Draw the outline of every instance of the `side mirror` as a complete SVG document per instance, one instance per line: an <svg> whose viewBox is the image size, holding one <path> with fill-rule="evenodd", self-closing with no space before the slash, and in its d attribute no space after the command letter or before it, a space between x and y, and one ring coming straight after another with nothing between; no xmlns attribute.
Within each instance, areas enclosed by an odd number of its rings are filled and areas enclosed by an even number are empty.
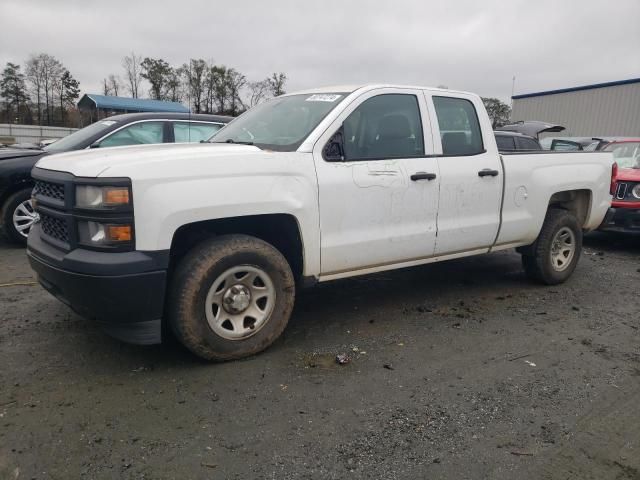
<svg viewBox="0 0 640 480"><path fill-rule="evenodd" d="M323 149L323 157L326 161L330 162L334 162L345 161L344 149L343 142L343 127L339 127L341 128L332 136Z"/></svg>
<svg viewBox="0 0 640 480"><path fill-rule="evenodd" d="M93 143L88 147L91 149L100 148L100 144L96 142L94 143Z"/></svg>

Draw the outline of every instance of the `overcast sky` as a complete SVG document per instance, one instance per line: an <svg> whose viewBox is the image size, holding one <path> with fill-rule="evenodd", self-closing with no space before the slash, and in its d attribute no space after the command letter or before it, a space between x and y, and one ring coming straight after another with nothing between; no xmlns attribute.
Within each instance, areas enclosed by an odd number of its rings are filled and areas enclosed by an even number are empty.
<svg viewBox="0 0 640 480"><path fill-rule="evenodd" d="M129 52L165 60L177 66L192 58L202 58L236 68L252 80L258 80L277 70L288 74L287 91L334 84L371 83L396 83L432 86L444 85L506 100L511 96L512 76L516 75L515 94L640 77L640 0L483 0L413 0L296 1L258 0L186 0L167 2L159 0L0 0L0 66L9 61L22 64L32 53L46 52L58 58L80 82L83 92L101 93L100 80L113 72L122 76L121 58Z"/></svg>

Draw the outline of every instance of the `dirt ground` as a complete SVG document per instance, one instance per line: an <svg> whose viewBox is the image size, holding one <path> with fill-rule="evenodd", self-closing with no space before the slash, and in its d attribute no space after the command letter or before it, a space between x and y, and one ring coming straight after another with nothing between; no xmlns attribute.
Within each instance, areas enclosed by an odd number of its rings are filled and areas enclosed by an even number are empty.
<svg viewBox="0 0 640 480"><path fill-rule="evenodd" d="M23 249L0 245L0 479L336 479L347 478L420 479L640 479L640 239L594 234L585 239L585 252L573 277L566 284L550 288L533 284L523 276L518 254L506 252L325 284L300 294L292 320L282 339L265 353L246 360L220 364L204 364L175 343L152 347L129 346L109 338L95 325L78 317L35 283ZM340 366L334 361L339 352L351 355L351 363Z"/></svg>

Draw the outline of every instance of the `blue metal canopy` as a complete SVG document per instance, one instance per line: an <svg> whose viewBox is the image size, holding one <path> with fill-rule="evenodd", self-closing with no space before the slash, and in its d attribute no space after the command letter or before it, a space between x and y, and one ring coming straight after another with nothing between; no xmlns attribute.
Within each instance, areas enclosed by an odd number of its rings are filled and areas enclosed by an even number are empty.
<svg viewBox="0 0 640 480"><path fill-rule="evenodd" d="M78 103L78 109L101 109L114 110L122 112L163 112L188 113L189 109L180 103L158 100L109 96L90 94L85 94Z"/></svg>

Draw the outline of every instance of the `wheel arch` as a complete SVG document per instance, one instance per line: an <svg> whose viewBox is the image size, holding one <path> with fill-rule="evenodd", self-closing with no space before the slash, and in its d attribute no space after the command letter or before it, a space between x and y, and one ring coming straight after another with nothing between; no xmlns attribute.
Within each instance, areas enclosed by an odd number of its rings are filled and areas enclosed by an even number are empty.
<svg viewBox="0 0 640 480"><path fill-rule="evenodd" d="M288 214L262 214L256 215L239 216L201 221L186 224L177 229L173 236L170 249L170 263L169 268L170 274L183 256L196 245L207 238L229 234L246 234L263 240L274 246L285 258L290 266L297 284L301 285L309 281L304 276L304 245L299 223L295 216Z"/></svg>
<svg viewBox="0 0 640 480"><path fill-rule="evenodd" d="M566 210L573 213L581 227L585 226L591 214L593 194L591 190L588 189L562 190L551 195L548 204L547 211L554 208Z"/></svg>
<svg viewBox="0 0 640 480"><path fill-rule="evenodd" d="M18 192L25 189L33 189L35 182L30 178L26 178L14 183L10 184L0 195L0 208L2 208L9 197Z"/></svg>

